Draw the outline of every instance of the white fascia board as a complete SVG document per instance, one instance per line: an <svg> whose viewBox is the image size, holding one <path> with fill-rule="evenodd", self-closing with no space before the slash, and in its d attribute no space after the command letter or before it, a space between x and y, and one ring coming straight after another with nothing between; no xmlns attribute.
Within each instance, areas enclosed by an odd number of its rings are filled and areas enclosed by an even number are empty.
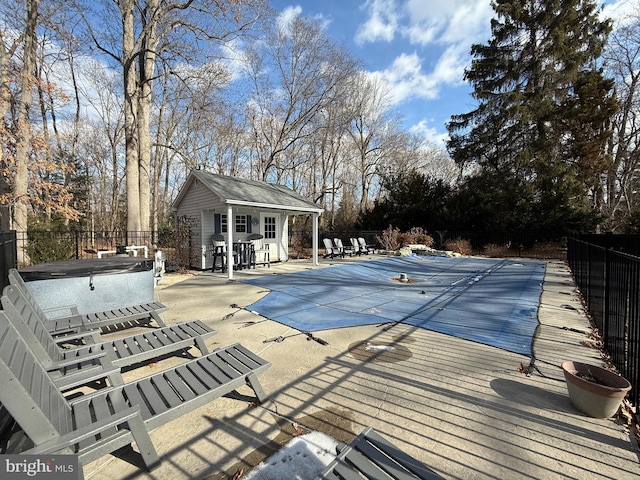
<svg viewBox="0 0 640 480"><path fill-rule="evenodd" d="M243 206L273 210L282 210L298 212L307 213L316 213L320 214L324 212L324 209L320 208L309 208L289 206L281 205L265 204L245 201L231 200L227 200L226 203L234 205Z"/></svg>

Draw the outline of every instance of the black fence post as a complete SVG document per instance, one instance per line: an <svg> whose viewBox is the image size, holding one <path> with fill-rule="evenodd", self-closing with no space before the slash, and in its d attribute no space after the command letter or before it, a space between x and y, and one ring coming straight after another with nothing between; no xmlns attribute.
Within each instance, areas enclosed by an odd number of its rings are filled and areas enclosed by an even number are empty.
<svg viewBox="0 0 640 480"><path fill-rule="evenodd" d="M11 268L17 268L17 234L15 230L10 230L12 231L0 232L0 290L1 292L5 286L9 284L8 273Z"/></svg>
<svg viewBox="0 0 640 480"><path fill-rule="evenodd" d="M608 246L605 246L604 253L604 284L603 288L604 292L603 307L603 319L602 324L604 341L605 345L610 345L610 331L609 319L611 319L610 312L610 300L611 270L609 250Z"/></svg>

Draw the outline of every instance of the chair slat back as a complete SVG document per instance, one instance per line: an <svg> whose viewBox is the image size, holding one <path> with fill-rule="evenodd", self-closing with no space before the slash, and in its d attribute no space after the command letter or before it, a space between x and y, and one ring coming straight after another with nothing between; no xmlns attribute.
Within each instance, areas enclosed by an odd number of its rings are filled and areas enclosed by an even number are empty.
<svg viewBox="0 0 640 480"><path fill-rule="evenodd" d="M6 314L9 320L22 337L35 356L43 365L47 366L53 362L64 360L64 356L57 344L47 329L43 318L25 297L20 289L13 285L8 285L4 289L1 301Z"/></svg>
<svg viewBox="0 0 640 480"><path fill-rule="evenodd" d="M46 319L46 315L29 290L26 285L23 279L17 270L12 268L9 272L8 276L10 284L18 288L25 298L26 300L33 309L41 318Z"/></svg>
<svg viewBox="0 0 640 480"><path fill-rule="evenodd" d="M34 443L36 446L72 431L72 414L70 406L40 363L36 359L9 320L4 312L0 312L0 402L11 414L15 420Z"/></svg>

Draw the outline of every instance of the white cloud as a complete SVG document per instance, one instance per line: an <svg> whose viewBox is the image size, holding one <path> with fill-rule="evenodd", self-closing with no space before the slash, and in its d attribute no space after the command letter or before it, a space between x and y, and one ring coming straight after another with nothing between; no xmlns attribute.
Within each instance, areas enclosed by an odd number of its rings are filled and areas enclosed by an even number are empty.
<svg viewBox="0 0 640 480"><path fill-rule="evenodd" d="M489 38L490 34L490 21L495 13L491 7L489 2L485 0L468 0L470 1L459 2L463 4L446 18L446 28L443 32L441 37L438 43L465 45L468 51L472 43L483 42Z"/></svg>
<svg viewBox="0 0 640 480"><path fill-rule="evenodd" d="M437 86L430 75L425 75L422 71L422 60L415 52L411 54L402 54L396 58L391 66L380 73L381 78L387 83L390 90L393 104L397 104L415 96L427 99L435 98L437 91Z"/></svg>
<svg viewBox="0 0 640 480"><path fill-rule="evenodd" d="M468 52L464 51L465 52L460 51L459 47L454 45L446 48L438 60L432 74L435 83L438 84L444 83L453 84L457 84L463 82L464 68L468 65L469 57Z"/></svg>
<svg viewBox="0 0 640 480"><path fill-rule="evenodd" d="M470 63L470 48L472 44L486 41L490 34L490 21L493 11L488 0L408 0L403 3L403 8L397 10L395 30L416 49L413 53L404 52L398 55L390 66L380 73L390 87L395 104L415 98L430 99L437 98L441 89L447 85L463 83L464 70ZM373 13L374 4L369 1L367 5ZM380 7L380 2L374 2Z"/></svg>
<svg viewBox="0 0 640 480"><path fill-rule="evenodd" d="M398 25L398 9L395 0L368 0L362 8L368 10L369 18L358 28L355 39L356 43L360 45L369 42L374 42L380 40L388 42L393 41Z"/></svg>
<svg viewBox="0 0 640 480"><path fill-rule="evenodd" d="M440 148L446 148L446 143L449 138L448 134L444 133L429 125L428 121L423 119L417 124L410 127L409 132L418 136L430 143Z"/></svg>
<svg viewBox="0 0 640 480"><path fill-rule="evenodd" d="M277 22L279 28L286 28L290 25L293 20L301 15L302 11L302 7L298 5L294 6L288 6L278 15Z"/></svg>
<svg viewBox="0 0 640 480"><path fill-rule="evenodd" d="M231 77L230 81L236 80L244 76L248 62L247 54L245 47L240 39L231 39L220 46L222 62L229 72Z"/></svg>
<svg viewBox="0 0 640 480"><path fill-rule="evenodd" d="M408 54L404 53L398 56L388 68L378 72L380 76L386 83L391 93L392 103L397 104L416 98L420 98L428 100L437 98L440 90L444 84L462 84L463 74L467 59L457 53L454 47L445 50L444 54L439 58L433 70L427 73L423 69L423 59L415 52Z"/></svg>
<svg viewBox="0 0 640 480"><path fill-rule="evenodd" d="M303 8L299 5L294 6L290 5L283 9L279 14L276 21L278 28L286 31L295 19L303 15ZM318 24L320 28L326 31L330 26L332 22L331 18L321 13L317 13L308 17L306 17L314 20Z"/></svg>
<svg viewBox="0 0 640 480"><path fill-rule="evenodd" d="M403 22L399 28L402 35L415 45L462 43L470 44L478 35L489 31L489 20L493 12L488 0L408 0L404 6L403 15Z"/></svg>
<svg viewBox="0 0 640 480"><path fill-rule="evenodd" d="M640 13L640 0L614 0L616 1L600 2L603 6L603 16L606 18L612 18L615 22L619 22L623 23L627 20L629 16L633 16L637 17Z"/></svg>

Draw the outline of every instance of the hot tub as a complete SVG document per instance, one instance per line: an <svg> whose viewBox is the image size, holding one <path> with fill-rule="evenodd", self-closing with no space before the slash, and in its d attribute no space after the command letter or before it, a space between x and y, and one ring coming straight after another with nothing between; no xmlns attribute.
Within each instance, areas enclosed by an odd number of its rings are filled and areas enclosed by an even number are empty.
<svg viewBox="0 0 640 480"><path fill-rule="evenodd" d="M45 263L24 268L19 271L32 295L43 309L60 309L58 315L65 315L69 313L68 306L75 305L81 314L146 303L154 301L154 281L153 260L133 257L111 257L106 259L70 260Z"/></svg>

